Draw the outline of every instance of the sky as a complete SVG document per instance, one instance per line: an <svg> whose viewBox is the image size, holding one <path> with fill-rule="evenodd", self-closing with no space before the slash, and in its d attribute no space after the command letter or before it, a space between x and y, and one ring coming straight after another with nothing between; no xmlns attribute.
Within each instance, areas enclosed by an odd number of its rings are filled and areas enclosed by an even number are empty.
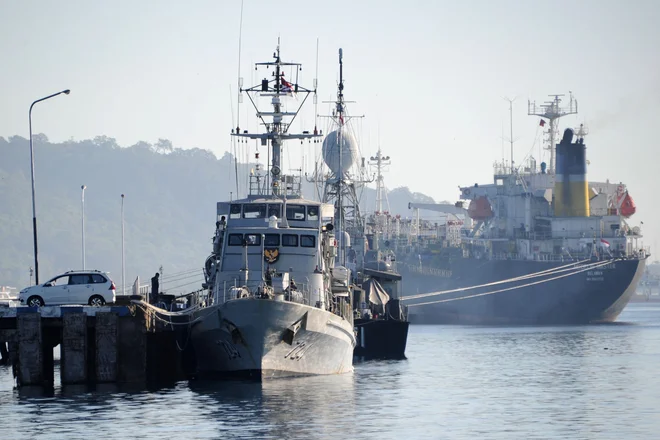
<svg viewBox="0 0 660 440"><path fill-rule="evenodd" d="M318 77L318 106L306 105L297 122L297 129L325 128L328 120L314 117L329 112L327 101L335 97L338 75L337 50L343 47L345 91L350 113L366 117L354 120L362 156L374 155L379 146L393 160L385 181L389 188L405 186L439 200L457 200L457 186L492 182L492 163L509 157L509 104L504 98L513 98L514 159L519 164L531 153L539 162L548 158L539 152L539 119L527 114L527 100L542 102L551 94L573 94L579 103L579 114L561 119L561 129L586 124L590 180L625 181L638 209L630 224L643 222L644 245L655 248L660 238L660 205L658 201L660 154L654 129L660 113L660 2L599 0L539 2L501 0L423 1L244 1L241 29L241 0L208 0L172 1L0 0L0 136L28 136L27 111L32 101L68 87L72 92L34 106L32 131L45 133L53 142L107 135L126 147L141 141L171 140L176 148L207 148L220 157L233 148L229 133L235 124L252 131L258 128L247 99L238 107L236 95L239 71L245 86L257 84L266 72L254 70L254 62L269 61L279 37L283 59L304 63L299 82L310 87ZM318 144L285 144L284 160L293 168L312 163L319 150ZM241 157L253 157L255 145L239 145Z"/></svg>

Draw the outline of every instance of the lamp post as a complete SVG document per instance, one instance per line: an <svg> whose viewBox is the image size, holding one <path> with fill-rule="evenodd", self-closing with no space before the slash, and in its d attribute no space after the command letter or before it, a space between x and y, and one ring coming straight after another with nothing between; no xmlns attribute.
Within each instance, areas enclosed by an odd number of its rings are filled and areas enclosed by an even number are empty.
<svg viewBox="0 0 660 440"><path fill-rule="evenodd" d="M122 295L126 295L125 286L125 264L124 241L124 201L125 195L121 193L121 230L122 234L121 249L122 257L121 261L122 273Z"/></svg>
<svg viewBox="0 0 660 440"><path fill-rule="evenodd" d="M87 185L81 185L81 196L82 218L82 226L81 224L82 232L82 269L85 270L86 266L85 243L85 208L84 193Z"/></svg>
<svg viewBox="0 0 660 440"><path fill-rule="evenodd" d="M62 91L61 91L37 100L32 103L29 109L29 141L30 147L31 169L31 184L32 200L33 222L34 259L35 265L34 264L35 276L35 284L39 285L38 257L37 234L36 209L35 198L34 162L31 116L32 108L37 103L59 95L63 93L68 95L71 91L67 89Z"/></svg>

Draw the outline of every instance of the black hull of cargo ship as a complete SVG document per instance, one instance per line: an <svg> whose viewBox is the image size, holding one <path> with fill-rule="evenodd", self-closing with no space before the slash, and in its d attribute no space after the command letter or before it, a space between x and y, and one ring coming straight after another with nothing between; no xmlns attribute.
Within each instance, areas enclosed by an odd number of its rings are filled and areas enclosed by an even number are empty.
<svg viewBox="0 0 660 440"><path fill-rule="evenodd" d="M412 323L443 324L550 325L583 324L614 321L630 300L644 271L646 259L614 259L605 266L557 279L549 280L570 272L565 272L503 284L407 301L410 312L409 318ZM430 269L400 262L398 269L404 279L404 288L408 295L449 290L491 283L564 266L570 262L503 260L490 260L466 258L458 258L442 265L447 269ZM546 281L534 285L492 294L486 294L496 290L542 281ZM434 302L438 303L414 306L416 304ZM471 298L457 299L485 293Z"/></svg>
<svg viewBox="0 0 660 440"><path fill-rule="evenodd" d="M359 360L382 359L391 359L395 360L406 359L405 354L409 324L408 321L396 319L355 319L354 324L357 332L356 339L356 345L354 349L354 357Z"/></svg>

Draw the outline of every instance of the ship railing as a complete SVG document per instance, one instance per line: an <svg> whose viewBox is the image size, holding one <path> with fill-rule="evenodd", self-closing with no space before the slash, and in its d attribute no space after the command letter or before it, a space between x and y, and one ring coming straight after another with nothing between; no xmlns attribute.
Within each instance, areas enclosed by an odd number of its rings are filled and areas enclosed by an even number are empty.
<svg viewBox="0 0 660 440"><path fill-rule="evenodd" d="M232 300L244 298L250 298L273 299L273 294L272 290L268 289L265 281L257 280L250 280L246 283L240 281L238 277L231 281L224 281L222 289L221 295L218 295L217 301L223 303ZM301 303L307 305L311 305L311 299L312 293L309 287L309 283L295 281L296 289L292 295L287 287L283 292L285 301ZM242 289L240 290L231 290L233 289Z"/></svg>

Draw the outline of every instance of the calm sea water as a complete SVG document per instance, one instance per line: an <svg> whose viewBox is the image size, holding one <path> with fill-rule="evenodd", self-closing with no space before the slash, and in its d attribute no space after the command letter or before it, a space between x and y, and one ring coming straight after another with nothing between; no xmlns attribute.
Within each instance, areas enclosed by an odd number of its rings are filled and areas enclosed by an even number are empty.
<svg viewBox="0 0 660 440"><path fill-rule="evenodd" d="M104 385L91 392L82 387L57 387L49 393L36 389L14 389L10 369L0 366L0 437L9 439L48 438L87 438L112 439L139 438L180 438L219 439L242 438L284 439L374 438L383 439L518 439L642 439L659 438L660 428L660 305L629 305L616 324L572 327L529 327L411 326L406 361L358 363L352 375L273 380L262 383L228 382L185 382L154 390L133 390Z"/></svg>

